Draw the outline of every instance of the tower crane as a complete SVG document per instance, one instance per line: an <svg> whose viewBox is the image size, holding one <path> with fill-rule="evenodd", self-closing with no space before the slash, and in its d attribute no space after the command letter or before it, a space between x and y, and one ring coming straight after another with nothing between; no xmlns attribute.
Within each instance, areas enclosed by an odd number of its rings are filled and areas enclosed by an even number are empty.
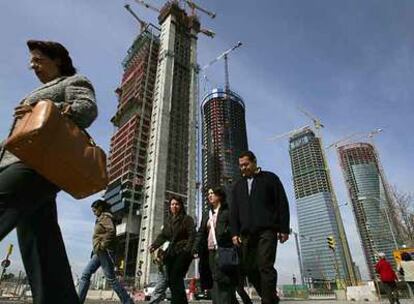
<svg viewBox="0 0 414 304"><path fill-rule="evenodd" d="M130 5L126 4L125 3L124 7L138 22L140 24L140 28L141 34L149 24L141 19L136 14L130 7Z"/></svg>
<svg viewBox="0 0 414 304"><path fill-rule="evenodd" d="M145 7L159 13L161 10L158 8L153 6L142 0L134 0L136 3Z"/></svg>
<svg viewBox="0 0 414 304"><path fill-rule="evenodd" d="M300 106L299 108L298 106L299 111L303 113L306 116L313 122L314 126L315 129L319 137L319 135L320 131L318 131L322 128L324 128L324 126L319 118L314 115Z"/></svg>
<svg viewBox="0 0 414 304"><path fill-rule="evenodd" d="M196 9L201 11L201 12L205 13L212 18L215 18L216 14L207 10L203 8L191 1L187 0L185 0L187 4L188 4L192 11L192 15L195 15L195 11ZM162 12L160 11L162 10L158 8L150 4L149 4L143 0L134 0L137 4L141 5L158 13ZM211 30L203 28L202 28L198 30L200 31L199 32L211 38L214 38L215 34L215 32Z"/></svg>
<svg viewBox="0 0 414 304"><path fill-rule="evenodd" d="M241 41L238 41L237 44L232 47L224 52L214 59L208 63L208 64L201 68L202 71L206 69L222 58L224 58L225 64L225 91L228 92L230 88L229 79L228 57L228 55L236 49L243 45Z"/></svg>
<svg viewBox="0 0 414 304"><path fill-rule="evenodd" d="M291 137L291 136L299 133L305 130L309 130L312 128L308 125L306 125L299 128L294 129L278 135L268 138L269 141L276 141L283 138L287 137Z"/></svg>
<svg viewBox="0 0 414 304"><path fill-rule="evenodd" d="M195 11L196 9L206 14L212 19L214 19L216 17L216 13L209 11L203 8L195 3L191 0L185 0L185 1L192 11L192 14L195 15Z"/></svg>
<svg viewBox="0 0 414 304"><path fill-rule="evenodd" d="M382 128L377 128L368 132L356 132L342 138L331 144L326 147L326 149L329 149L333 147L337 148L342 145L344 145L353 141L355 141L363 138L367 138L371 139L378 134L384 131L383 130Z"/></svg>

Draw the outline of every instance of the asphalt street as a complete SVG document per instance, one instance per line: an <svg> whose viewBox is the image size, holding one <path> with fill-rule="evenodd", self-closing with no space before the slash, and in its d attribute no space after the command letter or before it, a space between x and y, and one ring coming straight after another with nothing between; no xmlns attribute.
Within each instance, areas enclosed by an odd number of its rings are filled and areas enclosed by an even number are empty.
<svg viewBox="0 0 414 304"><path fill-rule="evenodd" d="M381 302L376 301L374 302L368 302L364 301L362 302L342 301L322 300L316 301L310 300L294 301L289 300L285 300L280 303L295 304L331 304L329 303L336 304L365 303L365 304L369 303L374 304L380 304L390 303L386 300L382 300ZM27 301L9 300L0 299L0 304L27 304L32 302ZM115 304L121 303L118 301L87 301L86 304ZM211 301L192 301L188 303L195 304L211 304ZM405 299L400 301L401 304L410 304L414 303L413 299L411 300ZM136 302L134 303L138 304L149 303L144 301ZM167 304L171 302L165 300L163 303ZM255 301L256 304L260 303L259 301Z"/></svg>

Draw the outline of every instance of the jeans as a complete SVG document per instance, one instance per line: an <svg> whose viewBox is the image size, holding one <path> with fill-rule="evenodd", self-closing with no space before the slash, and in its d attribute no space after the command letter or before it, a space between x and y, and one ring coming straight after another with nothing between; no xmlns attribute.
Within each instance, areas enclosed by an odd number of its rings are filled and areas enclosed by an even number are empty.
<svg viewBox="0 0 414 304"><path fill-rule="evenodd" d="M58 224L55 197L59 189L26 165L18 162L0 169L0 241L15 227L17 230L17 235L22 258L33 296L33 304L77 304L79 301L73 281L70 267L60 229Z"/></svg>
<svg viewBox="0 0 414 304"><path fill-rule="evenodd" d="M158 280L154 290L151 296L151 300L150 300L149 304L157 304L164 300L166 296L166 291L168 287L168 281L166 267L165 265L161 265L158 274Z"/></svg>
<svg viewBox="0 0 414 304"><path fill-rule="evenodd" d="M86 267L83 272L81 278L79 282L79 295L80 303L83 304L86 298L87 292L89 288L91 276L101 267L107 280L110 284L117 295L123 304L133 304L133 301L117 279L115 275L114 267L113 256L112 252L105 250L107 251L100 251L94 254Z"/></svg>

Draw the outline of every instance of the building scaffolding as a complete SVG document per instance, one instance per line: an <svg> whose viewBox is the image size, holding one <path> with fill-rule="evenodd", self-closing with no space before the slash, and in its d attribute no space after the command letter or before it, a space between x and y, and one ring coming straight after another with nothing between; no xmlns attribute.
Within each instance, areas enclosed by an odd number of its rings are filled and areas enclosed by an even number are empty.
<svg viewBox="0 0 414 304"><path fill-rule="evenodd" d="M342 145L337 147L338 156L350 199L352 203L355 219L360 236L364 254L368 267L371 280L376 277L375 265L378 259L378 253L383 251L386 255L388 260L393 263L392 251L396 246L393 236L393 226L388 217L388 212L390 205L390 194L383 174L375 147L371 144L361 142Z"/></svg>

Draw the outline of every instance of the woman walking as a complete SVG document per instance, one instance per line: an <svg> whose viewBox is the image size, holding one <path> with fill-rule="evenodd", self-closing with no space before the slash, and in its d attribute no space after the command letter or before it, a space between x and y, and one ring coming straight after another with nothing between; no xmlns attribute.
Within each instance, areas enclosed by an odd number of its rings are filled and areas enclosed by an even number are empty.
<svg viewBox="0 0 414 304"><path fill-rule="evenodd" d="M133 304L133 301L117 279L115 273L114 254L116 243L116 231L110 211L110 206L105 200L96 200L91 206L93 212L96 217L96 220L93 237L93 254L88 264L82 274L79 284L79 298L81 304L85 303L86 296L89 288L91 276L101 267L107 280L120 299L123 304Z"/></svg>
<svg viewBox="0 0 414 304"><path fill-rule="evenodd" d="M167 273L167 281L170 288L172 297L171 302L173 304L188 304L184 283L184 278L187 272L192 259L192 250L194 242L195 232L195 226L193 218L187 215L185 209L182 199L179 197L172 197L169 202L169 215L165 222L161 232L157 237L153 244L149 248L151 253L166 242L169 241L170 243L165 259L164 257Z"/></svg>
<svg viewBox="0 0 414 304"><path fill-rule="evenodd" d="M210 204L210 210L203 215L200 227L197 234L195 246L195 252L200 256L200 276L201 284L204 289L208 289L212 288L212 298L213 304L232 304L235 300L235 289L238 282L237 270L223 272L219 267L218 263L217 246L230 248L233 246L232 242L232 238L229 225L229 208L225 201L226 195L222 188L217 187L208 191L208 200Z"/></svg>
<svg viewBox="0 0 414 304"><path fill-rule="evenodd" d="M56 196L60 189L9 152L5 150L0 146L0 241L13 229L17 227L17 235L22 258L32 293L34 304L75 304L79 302L74 285L70 268L57 218L56 203ZM77 74L67 49L58 42L30 40L26 43L30 52L30 67L43 85L25 97L15 109L14 117L17 122L40 100L49 99L81 128L88 128L97 116L97 111L93 86L84 76Z"/></svg>

